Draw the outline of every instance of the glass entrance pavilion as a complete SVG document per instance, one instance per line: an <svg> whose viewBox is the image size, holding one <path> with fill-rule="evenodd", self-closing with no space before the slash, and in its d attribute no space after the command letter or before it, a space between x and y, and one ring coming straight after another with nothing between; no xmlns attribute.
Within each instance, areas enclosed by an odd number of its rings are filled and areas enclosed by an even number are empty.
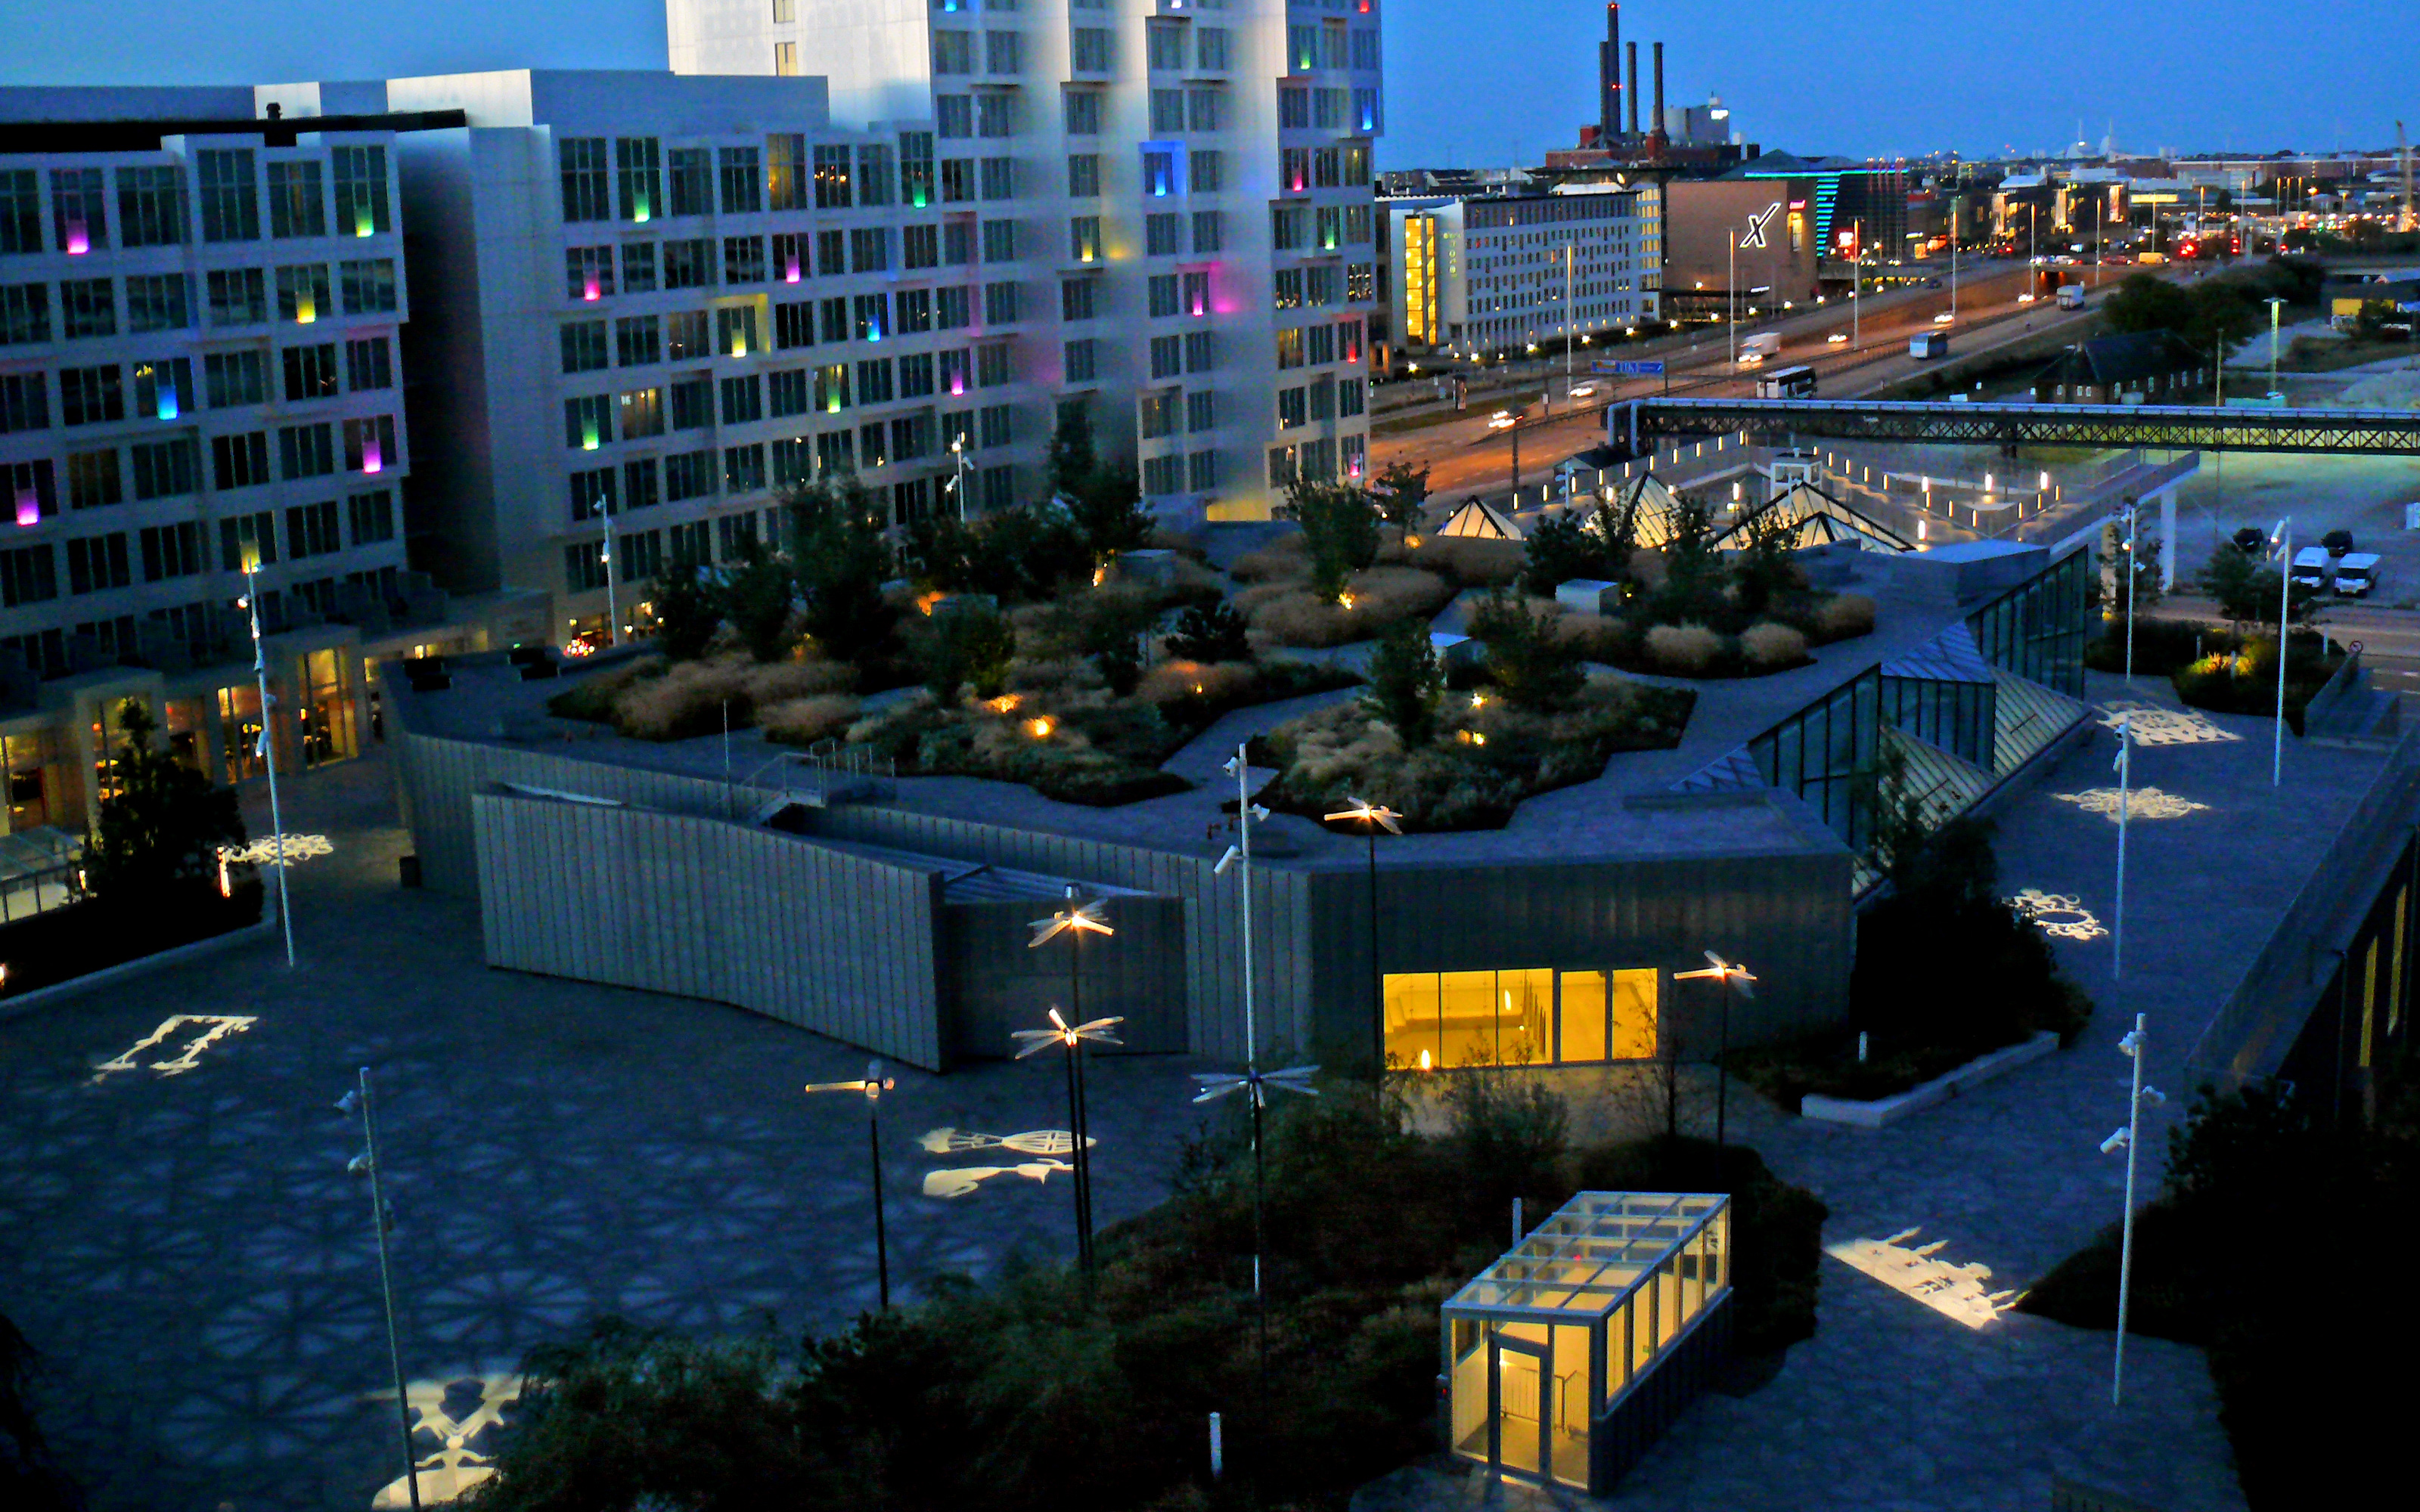
<svg viewBox="0 0 2420 1512"><path fill-rule="evenodd" d="M1444 1362L1450 1385L1447 1431L1452 1452L1514 1480L1575 1488L1604 1495L1716 1368L1728 1342L1731 1269L1729 1196L1715 1194L1581 1193L1445 1304L1442 1310Z"/></svg>

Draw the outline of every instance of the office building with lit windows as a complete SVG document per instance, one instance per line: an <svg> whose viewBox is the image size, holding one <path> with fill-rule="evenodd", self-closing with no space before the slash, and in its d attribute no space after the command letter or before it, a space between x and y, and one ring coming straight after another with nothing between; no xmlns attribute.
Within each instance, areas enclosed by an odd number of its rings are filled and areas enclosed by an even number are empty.
<svg viewBox="0 0 2420 1512"><path fill-rule="evenodd" d="M1417 362L1432 353L1465 359L1520 355L1532 347L1587 341L1659 318L1660 185L1646 183L1595 186L1544 194L1404 198L1380 201L1388 267L1384 334L1389 357Z"/></svg>
<svg viewBox="0 0 2420 1512"><path fill-rule="evenodd" d="M684 75L821 75L836 119L931 132L940 169L939 220L981 246L981 262L963 276L985 292L987 333L1004 339L1018 384L1015 446L1045 440L1061 406L1083 407L1106 453L1135 457L1147 504L1171 521L1263 516L1294 475L1356 478L1367 471L1367 344L1377 287L1372 147L1384 123L1379 0L667 0L671 67Z"/></svg>
<svg viewBox="0 0 2420 1512"><path fill-rule="evenodd" d="M370 108L301 120L266 91L239 88L0 90L0 495L9 515L0 550L0 738L9 788L5 830L85 830L104 795L122 702L145 702L180 755L219 781L259 776L261 719L248 620L236 606L256 565L279 763L288 772L351 756L378 736L374 659L425 643L462 644L456 604L407 566L403 498L415 451L404 426L399 340L410 315L396 168L397 140L431 123Z"/></svg>

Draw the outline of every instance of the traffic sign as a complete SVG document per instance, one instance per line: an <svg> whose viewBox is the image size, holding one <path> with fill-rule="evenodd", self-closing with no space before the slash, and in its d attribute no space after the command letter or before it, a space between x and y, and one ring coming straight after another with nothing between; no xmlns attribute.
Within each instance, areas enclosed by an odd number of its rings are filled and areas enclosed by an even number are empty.
<svg viewBox="0 0 2420 1512"><path fill-rule="evenodd" d="M1614 361L1599 360L1591 363L1591 373L1603 376L1630 377L1656 377L1665 374L1665 363L1660 360Z"/></svg>

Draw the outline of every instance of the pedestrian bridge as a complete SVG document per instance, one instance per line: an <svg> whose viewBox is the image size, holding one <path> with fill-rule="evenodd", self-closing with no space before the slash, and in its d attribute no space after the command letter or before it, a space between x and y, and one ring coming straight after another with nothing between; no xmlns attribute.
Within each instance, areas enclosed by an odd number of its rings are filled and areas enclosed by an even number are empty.
<svg viewBox="0 0 2420 1512"><path fill-rule="evenodd" d="M2084 448L2308 453L2420 456L2420 414L2386 410L2212 407L1647 397L1615 403L1606 409L1607 441L1638 455L1673 438L1739 435L1767 443L1810 440L1976 445L2071 446Z"/></svg>

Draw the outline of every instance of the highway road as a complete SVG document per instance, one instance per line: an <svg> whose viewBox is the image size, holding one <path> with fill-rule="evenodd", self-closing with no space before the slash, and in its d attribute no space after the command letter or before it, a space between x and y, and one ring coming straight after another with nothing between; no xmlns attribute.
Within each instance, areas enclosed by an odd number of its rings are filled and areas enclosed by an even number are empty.
<svg viewBox="0 0 2420 1512"><path fill-rule="evenodd" d="M1851 397L1869 393L1920 372L1929 364L1906 355L1909 336L1923 331L1948 330L1953 358L1976 355L2090 318L2090 311L2059 311L2047 301L2020 305L2026 271L2024 264L1993 260L1960 281L1954 324L1936 326L1934 316L1950 312L1951 289L1909 288L1865 300L1860 312L1839 300L1763 326L1742 326L1742 335L1771 329L1783 334L1783 348L1761 370L1806 364L1816 368L1822 393ZM1373 433L1373 464L1379 469L1400 460L1430 466L1432 494L1502 494L1513 484L1514 441L1511 433L1487 429L1487 417L1512 401L1475 398L1469 415L1421 428ZM1596 391L1575 412L1559 400L1563 375L1556 372L1519 391L1529 397L1519 438L1520 485L1532 488L1547 480L1555 462L1603 440L1603 410L1612 401L1666 392L1666 379L1591 379ZM1719 397L1751 393L1759 369L1730 371L1728 344L1718 329L1696 328L1685 336L1612 349L1622 359L1661 356L1669 365L1670 393ZM2102 269L2103 291L2129 270L2112 266ZM1827 338L1854 329L1856 340L1834 345Z"/></svg>

